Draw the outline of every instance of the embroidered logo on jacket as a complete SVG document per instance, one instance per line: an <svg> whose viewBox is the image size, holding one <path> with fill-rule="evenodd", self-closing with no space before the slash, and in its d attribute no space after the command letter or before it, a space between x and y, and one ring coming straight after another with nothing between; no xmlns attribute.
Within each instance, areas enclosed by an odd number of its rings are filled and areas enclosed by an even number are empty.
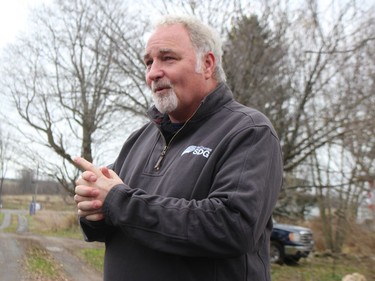
<svg viewBox="0 0 375 281"><path fill-rule="evenodd" d="M181 155L192 153L194 155L200 155L206 158L208 158L212 150L213 149L202 146L195 146L194 145L187 147L182 153Z"/></svg>

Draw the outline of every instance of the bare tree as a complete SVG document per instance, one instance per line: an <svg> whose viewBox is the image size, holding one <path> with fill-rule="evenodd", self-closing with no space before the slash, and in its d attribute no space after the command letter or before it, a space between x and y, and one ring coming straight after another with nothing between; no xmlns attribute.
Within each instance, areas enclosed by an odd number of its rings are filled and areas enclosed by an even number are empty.
<svg viewBox="0 0 375 281"><path fill-rule="evenodd" d="M216 0L204 1L156 0L150 6L141 4L126 6L125 1L100 1L68 0L59 1L36 14L38 32L20 40L8 54L6 63L2 64L4 86L22 118L33 130L22 131L26 139L34 140L24 145L28 152L36 151L34 145L46 146L60 157L53 160L48 153L28 157L38 163L48 163L48 173L55 175L68 190L78 172L75 168L70 155L80 154L90 160L99 155L104 143L112 142L115 132L130 129L136 115L143 116L150 104L150 97L144 84L142 56L144 35L148 32L149 20L156 14L177 13L192 14L213 25L221 32L225 45L224 65L235 97L244 104L257 108L270 118L280 137L284 155L285 187L274 214L302 218L309 207L318 203L325 226L326 247L339 252L345 237L345 231L332 227L352 220L366 192L366 186L358 179L367 173L374 173L374 110L375 60L374 7L359 5L353 0L327 2L308 0L293 4L289 1L245 1Z"/></svg>
<svg viewBox="0 0 375 281"><path fill-rule="evenodd" d="M8 167L12 153L12 149L10 146L10 139L9 134L4 134L2 127L0 127L0 209L2 208L3 200L2 202L3 187L4 181L6 177L8 169Z"/></svg>
<svg viewBox="0 0 375 281"><path fill-rule="evenodd" d="M88 160L93 161L93 146L115 138L115 130L122 127L125 133L124 125L127 118L131 119L128 124L136 123L135 115L143 117L150 101L141 82L140 66L142 61L138 56L141 37L130 18L125 16L126 8L121 1L109 1L104 4L100 1L68 0L70 1L57 1L51 6L46 6L35 13L34 21L36 28L34 33L20 39L15 45L8 49L7 60L3 67L5 77L4 86L22 120L33 130L29 131L21 131L25 137L54 151L60 161L51 161L49 165L44 165L45 172L55 176L67 190L71 190L78 171L74 167L72 156L80 154ZM144 32L142 26L139 32ZM126 116L124 109L128 112Z"/></svg>
<svg viewBox="0 0 375 281"><path fill-rule="evenodd" d="M366 192L364 183L358 181L358 177L369 170L374 164L369 153L374 145L374 139L370 137L373 133L375 122L373 113L374 97L372 85L374 70L370 57L366 54L374 46L374 23L371 16L371 9L363 13L355 6L355 2L348 1L345 5L338 7L338 12L333 25L329 29L324 24L316 2L310 1L308 5L308 12L304 11L304 15L312 15L308 25L313 32L311 37L305 37L310 46L306 48L301 45L298 49L303 50L307 59L300 60L305 64L304 71L304 90L295 113L297 118L291 120L291 132L285 137L287 146L284 146L286 164L285 171L299 173L303 171L309 179L316 192L322 220L326 247L335 252L340 252L349 230L347 226L356 221L358 207L364 199ZM299 60L304 55L300 53ZM351 23L349 28L347 22Z"/></svg>
<svg viewBox="0 0 375 281"><path fill-rule="evenodd" d="M237 15L227 38L225 62L229 82L237 99L243 103L265 112L275 126L281 140L284 155L285 187L275 214L301 218L306 210L303 206L319 203L324 224L327 246L334 251L340 251L347 232L335 226L354 220L356 212L366 193L363 183L357 181L357 177L373 168L371 152L375 144L373 136L375 125L374 110L374 90L373 86L374 68L373 57L374 43L374 22L370 7L361 11L354 1L325 3L324 10L319 6L317 1L306 1L300 6L290 6L270 1L264 6L260 14L251 15L247 14ZM331 23L327 22L327 13L335 8ZM316 191L317 200L311 200ZM272 11L271 6L277 8Z"/></svg>
<svg viewBox="0 0 375 281"><path fill-rule="evenodd" d="M225 37L227 32L231 25L231 21L237 17L242 15L250 10L251 10L250 1L234 0L188 0L190 1L182 0L157 0L152 3L153 8L150 15L155 15L154 10L158 11L161 15L172 14L193 15L214 27Z"/></svg>

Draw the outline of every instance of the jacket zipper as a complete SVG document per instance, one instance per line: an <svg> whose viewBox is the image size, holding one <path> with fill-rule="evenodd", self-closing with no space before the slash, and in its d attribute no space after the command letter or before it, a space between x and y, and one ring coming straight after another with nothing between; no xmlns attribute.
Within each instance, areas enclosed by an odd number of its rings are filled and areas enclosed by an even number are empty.
<svg viewBox="0 0 375 281"><path fill-rule="evenodd" d="M170 140L169 143L167 143L161 131L160 132L160 133L164 140L165 145L163 148L162 152L161 152L157 161L154 167L155 170L159 171L161 167L162 162L166 154L171 143L175 137L186 125L192 118L198 110L200 107L202 103L201 103L192 115L184 124L173 136Z"/></svg>
<svg viewBox="0 0 375 281"><path fill-rule="evenodd" d="M173 136L170 140L168 144L167 143L162 133L161 134L164 140L165 145L166 144L163 148L162 152L161 152L157 161L154 167L155 170L160 170L161 166L161 164L164 158L171 143L175 137L185 126L190 119L189 119Z"/></svg>
<svg viewBox="0 0 375 281"><path fill-rule="evenodd" d="M165 145L156 163L154 167L155 170L159 170L161 165L161 163L165 156L168 149L168 145Z"/></svg>

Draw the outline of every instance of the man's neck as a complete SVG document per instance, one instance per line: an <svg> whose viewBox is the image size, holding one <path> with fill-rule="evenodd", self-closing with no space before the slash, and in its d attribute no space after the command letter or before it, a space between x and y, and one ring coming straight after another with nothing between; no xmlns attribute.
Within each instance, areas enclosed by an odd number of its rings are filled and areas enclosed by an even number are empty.
<svg viewBox="0 0 375 281"><path fill-rule="evenodd" d="M184 123L192 117L195 113L199 107L203 99L207 97L209 95L218 87L220 83L219 83L215 80L211 79L209 84L207 84L207 88L206 93L207 94L203 95L202 99L198 101L193 104L187 109L182 111L181 109L177 109L177 110L168 114L170 119L172 123Z"/></svg>

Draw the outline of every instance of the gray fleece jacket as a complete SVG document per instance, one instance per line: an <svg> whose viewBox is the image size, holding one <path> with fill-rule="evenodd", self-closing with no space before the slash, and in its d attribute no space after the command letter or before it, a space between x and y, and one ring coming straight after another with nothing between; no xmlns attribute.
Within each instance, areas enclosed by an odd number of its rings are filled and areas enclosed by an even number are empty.
<svg viewBox="0 0 375 281"><path fill-rule="evenodd" d="M270 281L269 243L272 226L271 215L281 188L283 172L281 150L277 136L268 119L262 113L237 103L226 84L222 83L204 99L196 113L167 143L160 130L161 115L154 108L149 111L151 121L128 138L112 168L123 180L124 184L115 186L109 193L103 205L105 220L98 222L91 222L81 218L81 226L88 241L104 241L106 246L104 280L109 281L230 281Z"/></svg>

